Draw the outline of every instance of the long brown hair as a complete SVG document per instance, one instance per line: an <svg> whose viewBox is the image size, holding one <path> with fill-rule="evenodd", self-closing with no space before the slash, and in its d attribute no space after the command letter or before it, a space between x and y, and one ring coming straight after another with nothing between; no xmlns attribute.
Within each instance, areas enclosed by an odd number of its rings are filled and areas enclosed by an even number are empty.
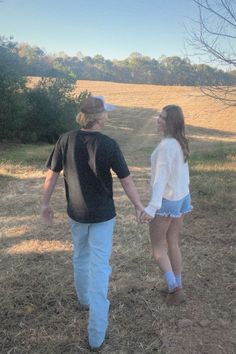
<svg viewBox="0 0 236 354"><path fill-rule="evenodd" d="M176 139L179 143L182 149L184 157L185 163L188 159L190 154L188 141L185 135L185 125L183 112L182 110L179 106L175 105L168 105L164 107L163 108L163 109L166 113L167 114L165 119L166 125L165 135L169 135Z"/></svg>

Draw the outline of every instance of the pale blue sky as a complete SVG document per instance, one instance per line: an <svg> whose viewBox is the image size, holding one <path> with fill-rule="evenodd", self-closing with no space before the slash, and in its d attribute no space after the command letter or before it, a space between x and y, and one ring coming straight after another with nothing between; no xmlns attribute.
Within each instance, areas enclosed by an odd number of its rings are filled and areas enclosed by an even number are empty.
<svg viewBox="0 0 236 354"><path fill-rule="evenodd" d="M186 52L186 32L185 25L189 24L189 18L193 18L196 14L196 8L191 0L61 0L0 0L0 35L13 36L16 41L38 46L48 53L56 53L63 51L72 56L80 51L85 55L101 54L107 59L123 59L133 52L138 52L157 59L162 55L170 56L174 55L185 56Z"/></svg>

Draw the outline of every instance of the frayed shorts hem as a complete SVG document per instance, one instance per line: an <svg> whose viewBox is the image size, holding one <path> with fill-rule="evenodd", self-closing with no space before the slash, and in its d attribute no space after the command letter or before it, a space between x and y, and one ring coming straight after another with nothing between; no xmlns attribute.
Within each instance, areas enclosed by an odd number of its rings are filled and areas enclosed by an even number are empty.
<svg viewBox="0 0 236 354"><path fill-rule="evenodd" d="M162 213L157 212L155 215L156 216L168 217L175 218L179 218L184 215L190 213L193 209L192 207L191 209L178 214Z"/></svg>
<svg viewBox="0 0 236 354"><path fill-rule="evenodd" d="M190 193L183 198L179 200L176 201L168 200L164 198L162 199L162 203L161 208L157 210L155 215L158 216L168 217L175 218L179 218L183 215L189 213L193 209L191 204L191 200Z"/></svg>

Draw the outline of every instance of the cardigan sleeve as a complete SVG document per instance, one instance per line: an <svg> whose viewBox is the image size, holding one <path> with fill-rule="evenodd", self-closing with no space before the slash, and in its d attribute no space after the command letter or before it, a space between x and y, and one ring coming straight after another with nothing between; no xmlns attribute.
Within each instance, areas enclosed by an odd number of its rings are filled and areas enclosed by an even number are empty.
<svg viewBox="0 0 236 354"><path fill-rule="evenodd" d="M158 150L157 150L152 163L152 191L151 198L148 205L145 209L145 212L153 217L154 217L157 210L161 208L162 200L166 185L167 185L169 177L171 172L173 160L175 155L175 148L171 141L165 138L160 144Z"/></svg>

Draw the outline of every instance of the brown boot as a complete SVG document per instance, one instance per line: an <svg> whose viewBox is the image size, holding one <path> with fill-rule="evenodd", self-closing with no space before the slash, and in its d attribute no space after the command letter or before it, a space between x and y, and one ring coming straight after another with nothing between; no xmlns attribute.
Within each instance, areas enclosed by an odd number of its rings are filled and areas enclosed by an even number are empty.
<svg viewBox="0 0 236 354"><path fill-rule="evenodd" d="M166 297L170 292L168 288L169 287L164 287L161 289L159 289L159 292L162 297Z"/></svg>
<svg viewBox="0 0 236 354"><path fill-rule="evenodd" d="M184 292L182 288L178 287L172 292L167 295L166 299L166 303L168 306L177 305L178 305L185 302L186 301Z"/></svg>

